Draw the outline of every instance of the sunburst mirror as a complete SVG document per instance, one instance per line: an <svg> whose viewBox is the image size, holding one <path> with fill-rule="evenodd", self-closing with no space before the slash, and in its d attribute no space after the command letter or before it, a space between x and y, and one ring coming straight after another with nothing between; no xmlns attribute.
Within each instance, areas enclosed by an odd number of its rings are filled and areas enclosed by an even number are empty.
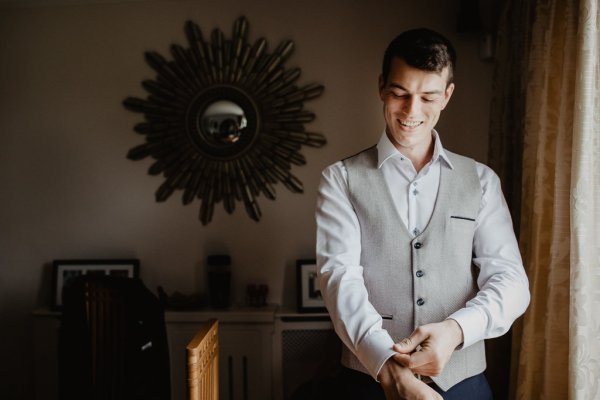
<svg viewBox="0 0 600 400"><path fill-rule="evenodd" d="M176 191L182 191L182 202L187 205L196 199L200 200L199 218L204 225L211 221L215 205L222 202L227 213L233 213L237 202L242 202L248 215L257 222L262 216L256 197L262 194L269 199L275 199L275 184L280 182L293 193L303 193L303 183L291 173L291 165L303 165L306 161L300 150L302 146L321 147L327 142L322 134L305 131L304 125L315 119L315 114L304 109L304 102L318 98L325 88L318 84L296 85L301 72L299 68L286 69L284 65L294 48L293 40L284 41L269 55L266 39L261 38L251 45L248 41L248 22L243 16L234 22L232 40L227 40L219 29L214 29L209 42L205 41L198 25L190 21L184 25L188 48L175 44L170 47L172 61L155 52L145 52L145 60L157 74L155 80L143 80L142 85L148 93L147 99L131 97L124 100L124 106L131 111L144 114L144 121L135 125L134 130L145 137L145 142L131 149L126 156L132 160L141 160L149 156L155 160L148 172L152 175L163 175L165 179L155 193L156 201L164 201Z"/></svg>

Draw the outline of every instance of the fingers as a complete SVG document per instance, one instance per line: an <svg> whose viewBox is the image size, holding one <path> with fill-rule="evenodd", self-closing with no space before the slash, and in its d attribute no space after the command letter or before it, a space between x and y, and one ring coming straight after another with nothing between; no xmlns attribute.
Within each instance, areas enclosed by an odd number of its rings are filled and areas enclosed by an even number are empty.
<svg viewBox="0 0 600 400"><path fill-rule="evenodd" d="M398 363L407 368L410 368L411 356L407 354L396 353L393 357L394 361L398 362Z"/></svg>
<svg viewBox="0 0 600 400"><path fill-rule="evenodd" d="M412 353L410 356L406 355L400 355L404 357L409 357L409 359L403 358L401 362L403 366L408 366L414 373L429 376L438 376L442 372L445 362L437 353L430 348ZM393 355L395 360L397 355Z"/></svg>
<svg viewBox="0 0 600 400"><path fill-rule="evenodd" d="M391 357L393 360L404 367L409 368L413 373L428 376L438 376L441 372L440 364L435 362L428 358L420 357L415 362L414 357L421 352L417 352L410 355L402 354L398 353Z"/></svg>
<svg viewBox="0 0 600 400"><path fill-rule="evenodd" d="M409 354L415 350L419 343L417 343L410 337L402 339L399 343L394 344L393 349L398 352L401 353L405 354Z"/></svg>
<svg viewBox="0 0 600 400"><path fill-rule="evenodd" d="M395 364L386 362L382 370L382 374L380 378L380 382L384 391L387 400L406 399L414 399L441 400L441 397L429 386L415 377L411 371Z"/></svg>
<svg viewBox="0 0 600 400"><path fill-rule="evenodd" d="M435 353L428 349L415 352L410 355L410 364L409 368L414 370L427 365L428 364L436 362L437 360Z"/></svg>
<svg viewBox="0 0 600 400"><path fill-rule="evenodd" d="M439 376L450 358L456 347L456 342L459 338L452 334L452 330L447 327L447 320L441 323L428 324L417 328L410 336L401 340L393 346L393 350L398 353L393 356L393 360L400 365L409 369L414 373L429 376Z"/></svg>
<svg viewBox="0 0 600 400"><path fill-rule="evenodd" d="M405 354L415 351L418 346L429 337L429 334L419 327L407 338L402 339L402 340L394 345L394 350Z"/></svg>

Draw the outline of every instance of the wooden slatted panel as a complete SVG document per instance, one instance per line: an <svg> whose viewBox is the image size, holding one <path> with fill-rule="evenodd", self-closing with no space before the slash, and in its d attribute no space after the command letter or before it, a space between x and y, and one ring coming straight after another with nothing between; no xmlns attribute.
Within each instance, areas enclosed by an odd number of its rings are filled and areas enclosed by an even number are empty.
<svg viewBox="0 0 600 400"><path fill-rule="evenodd" d="M190 400L218 400L219 395L218 368L219 343L218 332L218 321L214 319L207 321L197 333L187 346L188 387L189 397Z"/></svg>
<svg viewBox="0 0 600 400"><path fill-rule="evenodd" d="M86 306L88 323L90 327L91 337L92 379L92 392L95 398L90 400L109 400L117 398L125 389L123 378L125 370L125 339L127 334L126 313L125 308L122 304L123 300L116 289L108 286L101 282L91 281L86 283Z"/></svg>

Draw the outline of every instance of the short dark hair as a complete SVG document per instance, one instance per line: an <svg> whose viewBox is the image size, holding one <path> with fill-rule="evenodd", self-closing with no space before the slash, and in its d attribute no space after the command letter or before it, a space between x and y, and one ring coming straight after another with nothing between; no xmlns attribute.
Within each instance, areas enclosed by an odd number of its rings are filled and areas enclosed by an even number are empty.
<svg viewBox="0 0 600 400"><path fill-rule="evenodd" d="M397 57L403 60L409 65L415 68L427 71L441 73L445 67L449 67L448 84L453 83L453 74L456 62L456 53L450 41L440 34L432 30L424 28L419 28L403 32L390 42L385 52L383 61L382 72L382 76L385 83L387 83L390 71L392 60Z"/></svg>

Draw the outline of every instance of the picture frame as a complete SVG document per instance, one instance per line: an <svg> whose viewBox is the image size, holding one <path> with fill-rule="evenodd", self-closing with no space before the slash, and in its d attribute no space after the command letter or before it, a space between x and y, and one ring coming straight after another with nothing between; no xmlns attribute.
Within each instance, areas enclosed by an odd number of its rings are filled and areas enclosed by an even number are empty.
<svg viewBox="0 0 600 400"><path fill-rule="evenodd" d="M327 311L319 287L319 282L317 278L317 267L315 259L301 259L296 261L297 275L297 311L300 313L326 313Z"/></svg>
<svg viewBox="0 0 600 400"><path fill-rule="evenodd" d="M62 306L62 292L64 288L69 285L69 281L78 276L92 274L107 276L119 276L131 278L139 278L139 267L140 263L138 259L60 259L53 261L53 301L52 308L56 310L60 310Z"/></svg>

